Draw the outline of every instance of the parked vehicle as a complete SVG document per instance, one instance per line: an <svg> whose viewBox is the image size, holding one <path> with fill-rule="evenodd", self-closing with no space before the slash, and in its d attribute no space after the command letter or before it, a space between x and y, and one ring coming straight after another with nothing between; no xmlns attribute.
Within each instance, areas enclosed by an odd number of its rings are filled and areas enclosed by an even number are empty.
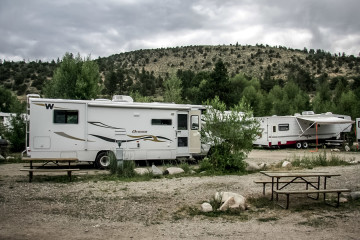
<svg viewBox="0 0 360 240"><path fill-rule="evenodd" d="M192 105L165 103L142 103L134 102L130 96L114 96L112 100L101 99L95 100L71 100L42 98L38 95L28 95L28 107L27 140L27 155L33 158L76 158L80 161L95 161L98 167L103 168L110 164L109 157L112 153L117 159L126 160L154 160L198 157L208 154L203 148L200 140L201 116L204 107L200 105Z"/></svg>
<svg viewBox="0 0 360 240"><path fill-rule="evenodd" d="M301 114L296 114L293 116L279 116L257 117L259 121L262 134L254 142L255 145L270 147L290 146L294 146L297 148L308 148L310 143L324 143L330 140L340 140L341 134L342 133L350 132L353 122L350 116L333 114L329 112L324 114L315 114L311 111L308 111Z"/></svg>

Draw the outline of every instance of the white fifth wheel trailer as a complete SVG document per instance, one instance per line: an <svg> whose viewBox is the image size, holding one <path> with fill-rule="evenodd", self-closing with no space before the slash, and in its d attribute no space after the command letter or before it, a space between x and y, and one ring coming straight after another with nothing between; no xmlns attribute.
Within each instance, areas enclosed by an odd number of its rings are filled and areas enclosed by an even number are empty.
<svg viewBox="0 0 360 240"><path fill-rule="evenodd" d="M254 142L254 145L257 145L267 147L276 147L290 145L294 146L297 148L307 148L310 143L316 143L314 142L322 143L328 140L338 140L342 132L350 132L353 122L350 116L333 114L331 113L319 114L315 114L311 111L301 113L293 116L280 116L258 117L256 118L259 120L262 133Z"/></svg>
<svg viewBox="0 0 360 240"><path fill-rule="evenodd" d="M141 103L133 102L130 96L114 96L113 100L78 100L46 99L39 96L28 95L28 114L30 115L27 132L27 155L32 158L76 158L80 161L95 161L98 167L103 168L110 164L108 155L112 153L116 154L117 159L128 160L155 160L197 157L206 154L206 150L202 149L200 138L201 120L201 113L205 108L200 105L194 105L158 103Z"/></svg>

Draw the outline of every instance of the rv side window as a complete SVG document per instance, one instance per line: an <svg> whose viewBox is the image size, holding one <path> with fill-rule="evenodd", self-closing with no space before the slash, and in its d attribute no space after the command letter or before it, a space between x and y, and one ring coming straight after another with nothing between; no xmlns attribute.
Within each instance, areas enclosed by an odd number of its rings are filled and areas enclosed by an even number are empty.
<svg viewBox="0 0 360 240"><path fill-rule="evenodd" d="M199 128L199 116L197 115L192 115L191 118L191 130L198 130Z"/></svg>
<svg viewBox="0 0 360 240"><path fill-rule="evenodd" d="M273 132L276 132L276 126L273 126Z"/></svg>
<svg viewBox="0 0 360 240"><path fill-rule="evenodd" d="M170 119L152 119L151 122L152 120L151 124L154 125L172 125L172 120Z"/></svg>
<svg viewBox="0 0 360 240"><path fill-rule="evenodd" d="M188 129L187 125L188 127L188 119L187 121L188 115L186 114L178 114L178 130L186 130Z"/></svg>
<svg viewBox="0 0 360 240"><path fill-rule="evenodd" d="M288 131L289 129L289 124L280 124L278 125L279 131Z"/></svg>
<svg viewBox="0 0 360 240"><path fill-rule="evenodd" d="M78 124L78 111L76 110L54 110L54 123L71 124Z"/></svg>

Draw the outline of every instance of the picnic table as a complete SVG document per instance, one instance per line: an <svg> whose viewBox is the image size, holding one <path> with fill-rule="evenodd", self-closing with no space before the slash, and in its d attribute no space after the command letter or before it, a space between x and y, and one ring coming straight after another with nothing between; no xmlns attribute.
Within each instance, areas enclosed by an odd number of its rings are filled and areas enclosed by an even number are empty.
<svg viewBox="0 0 360 240"><path fill-rule="evenodd" d="M340 174L335 174L327 172L303 171L304 172L282 171L262 171L260 172L266 176L271 178L271 181L265 183L271 183L271 200L275 199L274 198L274 194L276 194L276 201L278 201L278 194L285 194L287 198L286 205L286 210L289 206L289 196L292 194L307 194L310 198L309 194L317 194L316 198L311 197L312 198L318 200L321 192L324 196L324 202L326 197L326 193L337 193L338 197L337 206L339 206L339 200L341 192L350 192L350 189L327 189L327 179L336 176L340 176ZM293 185L293 183L304 183L306 186L305 190L291 190L283 189L290 185ZM323 178L323 188L321 188L321 181ZM265 190L265 184L264 186L264 192ZM309 190L309 186L311 187Z"/></svg>
<svg viewBox="0 0 360 240"><path fill-rule="evenodd" d="M22 160L27 161L30 163L29 169L20 169L20 171L25 171L29 172L29 182L32 182L34 172L67 172L70 182L72 179L72 175L71 175L73 171L80 171L80 169L76 168L71 168L71 164L72 162L76 162L79 160L76 158L22 158ZM69 163L68 164L66 168L53 168L49 169L41 168L34 168L33 163L34 162L40 162L44 163L40 166L43 167L49 163L53 163L57 166L61 166L58 164L61 162Z"/></svg>

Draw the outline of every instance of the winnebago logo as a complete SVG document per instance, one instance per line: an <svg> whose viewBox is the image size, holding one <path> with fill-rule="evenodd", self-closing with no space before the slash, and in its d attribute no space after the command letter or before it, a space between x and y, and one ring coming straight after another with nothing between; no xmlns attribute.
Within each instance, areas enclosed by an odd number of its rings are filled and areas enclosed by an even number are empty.
<svg viewBox="0 0 360 240"><path fill-rule="evenodd" d="M41 106L46 108L47 110L58 109L64 109L66 108L57 107L53 106L55 105L51 103L35 103L35 105Z"/></svg>
<svg viewBox="0 0 360 240"><path fill-rule="evenodd" d="M52 110L54 106L54 104L45 104L46 109L48 109Z"/></svg>
<svg viewBox="0 0 360 240"><path fill-rule="evenodd" d="M149 131L145 131L133 130L132 133L147 133Z"/></svg>

